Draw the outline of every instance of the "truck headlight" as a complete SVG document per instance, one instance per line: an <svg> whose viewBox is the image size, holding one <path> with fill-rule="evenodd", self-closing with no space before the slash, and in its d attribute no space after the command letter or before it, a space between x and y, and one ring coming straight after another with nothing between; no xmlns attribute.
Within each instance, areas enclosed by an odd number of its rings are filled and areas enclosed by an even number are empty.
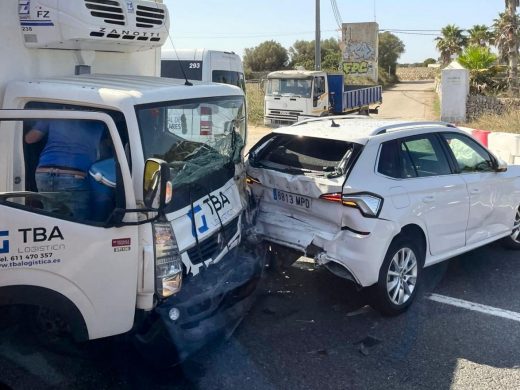
<svg viewBox="0 0 520 390"><path fill-rule="evenodd" d="M165 298L170 296L180 291L182 283L182 263L176 240L170 223L166 222L157 222L153 224L155 259L156 292L160 297Z"/></svg>

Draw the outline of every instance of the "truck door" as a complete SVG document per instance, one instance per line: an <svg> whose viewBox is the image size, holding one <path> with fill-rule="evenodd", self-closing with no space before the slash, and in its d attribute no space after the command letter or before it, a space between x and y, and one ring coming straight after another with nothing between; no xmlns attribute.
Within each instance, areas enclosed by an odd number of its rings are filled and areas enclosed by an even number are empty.
<svg viewBox="0 0 520 390"><path fill-rule="evenodd" d="M123 146L113 121L108 114L97 112L42 110L0 110L0 169L3 173L0 177L0 290L6 286L27 286L31 289L64 296L79 310L85 322L89 339L119 334L132 328L135 310L138 256L138 226L130 226L124 222L135 222L136 216L129 213L116 223L117 209L136 208L130 173ZM58 176L65 181L84 180L85 187L80 190L58 188L42 191L25 184L30 181L39 183L27 175L26 163L32 156L28 156L23 135L37 123L58 126L72 132L81 127L89 129L102 129L110 143L110 154L103 156L97 150L96 160L85 174L60 165L42 164L41 157L38 172L51 181ZM77 201L87 202L81 205L86 212L77 212ZM74 155L75 149L64 151Z"/></svg>
<svg viewBox="0 0 520 390"><path fill-rule="evenodd" d="M323 76L314 77L313 84L313 115L320 116L327 112L328 112L328 96L326 88L327 87L325 77Z"/></svg>

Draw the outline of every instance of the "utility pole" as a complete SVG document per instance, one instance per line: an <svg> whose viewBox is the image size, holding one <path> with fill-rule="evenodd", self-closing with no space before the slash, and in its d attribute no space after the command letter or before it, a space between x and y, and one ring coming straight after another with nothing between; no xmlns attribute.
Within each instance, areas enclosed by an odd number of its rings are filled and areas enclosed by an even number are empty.
<svg viewBox="0 0 520 390"><path fill-rule="evenodd" d="M320 20L320 0L316 0L316 9L315 42L315 70L321 70L321 43Z"/></svg>

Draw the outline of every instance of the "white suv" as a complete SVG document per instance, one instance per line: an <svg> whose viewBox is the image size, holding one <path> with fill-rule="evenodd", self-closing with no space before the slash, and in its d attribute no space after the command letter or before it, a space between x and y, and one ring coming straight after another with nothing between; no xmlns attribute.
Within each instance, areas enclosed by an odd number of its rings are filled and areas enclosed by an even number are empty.
<svg viewBox="0 0 520 390"><path fill-rule="evenodd" d="M423 268L500 239L511 248L520 249L520 167L506 165L469 135L452 125L443 123L383 121L353 116L311 120L276 130L259 141L250 151L247 166L248 180L256 213L256 232L267 241L282 248L289 248L313 258L333 272L369 289L372 305L384 314L394 315L406 310L415 297Z"/></svg>

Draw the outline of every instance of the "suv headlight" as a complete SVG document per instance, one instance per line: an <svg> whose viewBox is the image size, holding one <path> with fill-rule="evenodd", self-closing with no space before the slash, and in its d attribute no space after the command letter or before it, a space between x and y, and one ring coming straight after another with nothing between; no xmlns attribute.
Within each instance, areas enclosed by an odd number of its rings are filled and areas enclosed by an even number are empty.
<svg viewBox="0 0 520 390"><path fill-rule="evenodd" d="M171 224L168 222L155 222L153 226L155 261L156 293L162 298L166 298L180 291L182 283L182 263L181 258Z"/></svg>

